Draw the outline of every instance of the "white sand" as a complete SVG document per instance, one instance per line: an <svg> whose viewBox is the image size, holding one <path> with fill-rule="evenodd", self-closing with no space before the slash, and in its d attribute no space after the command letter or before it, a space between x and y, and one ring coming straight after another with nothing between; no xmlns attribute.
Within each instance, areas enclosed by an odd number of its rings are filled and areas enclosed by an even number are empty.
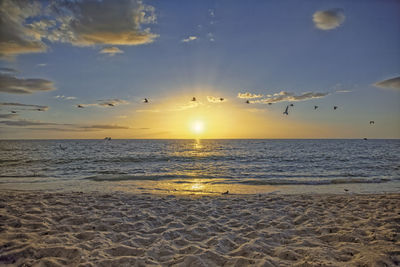
<svg viewBox="0 0 400 267"><path fill-rule="evenodd" d="M152 265L175 266L381 266L395 266L400 264L400 194L376 195L279 195L245 196L230 195L214 197L191 197L132 195L124 193L107 194L91 193L68 193L10 192L0 191L0 265L47 266L147 266Z"/></svg>

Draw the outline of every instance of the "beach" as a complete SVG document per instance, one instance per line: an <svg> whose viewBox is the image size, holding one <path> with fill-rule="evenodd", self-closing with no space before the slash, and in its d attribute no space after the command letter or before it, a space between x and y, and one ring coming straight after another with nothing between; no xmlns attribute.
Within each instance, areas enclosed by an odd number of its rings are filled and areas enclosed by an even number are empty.
<svg viewBox="0 0 400 267"><path fill-rule="evenodd" d="M0 265L9 266L222 266L399 266L400 259L400 194L296 194L218 195L201 196L195 195L167 195L91 192L59 192L0 190Z"/></svg>

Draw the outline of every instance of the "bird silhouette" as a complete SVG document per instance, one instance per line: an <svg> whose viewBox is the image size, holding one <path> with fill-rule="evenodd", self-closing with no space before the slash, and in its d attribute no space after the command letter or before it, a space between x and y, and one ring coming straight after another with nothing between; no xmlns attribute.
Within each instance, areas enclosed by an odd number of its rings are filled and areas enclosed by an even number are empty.
<svg viewBox="0 0 400 267"><path fill-rule="evenodd" d="M228 189L226 192L222 193L222 195L226 195L230 193L229 192Z"/></svg>
<svg viewBox="0 0 400 267"><path fill-rule="evenodd" d="M295 104L290 104L291 107L295 106L293 105Z"/></svg>
<svg viewBox="0 0 400 267"><path fill-rule="evenodd" d="M375 122L374 121L370 121L369 124L374 124Z"/></svg>
<svg viewBox="0 0 400 267"><path fill-rule="evenodd" d="M193 97L191 101L196 101L196 97Z"/></svg>
<svg viewBox="0 0 400 267"><path fill-rule="evenodd" d="M316 110L318 107L319 106L314 106L314 110Z"/></svg>
<svg viewBox="0 0 400 267"><path fill-rule="evenodd" d="M14 113L18 113L15 111L11 111L11 113L16 114Z"/></svg>
<svg viewBox="0 0 400 267"><path fill-rule="evenodd" d="M79 108L83 108L85 107L80 104L78 104L77 107Z"/></svg>
<svg viewBox="0 0 400 267"><path fill-rule="evenodd" d="M143 102L146 103L148 103L149 102L147 98L144 98Z"/></svg>
<svg viewBox="0 0 400 267"><path fill-rule="evenodd" d="M115 105L112 103L107 103L107 105L113 107Z"/></svg>
<svg viewBox="0 0 400 267"><path fill-rule="evenodd" d="M220 98L221 103L223 100L224 102L224 98Z"/></svg>
<svg viewBox="0 0 400 267"><path fill-rule="evenodd" d="M284 115L288 115L288 110L289 106L288 105L283 113Z"/></svg>
<svg viewBox="0 0 400 267"><path fill-rule="evenodd" d="M268 105L272 105L274 103L270 102L269 101Z"/></svg>
<svg viewBox="0 0 400 267"><path fill-rule="evenodd" d="M245 100L247 101L244 103L249 104L250 104L250 101L249 100Z"/></svg>
<svg viewBox="0 0 400 267"><path fill-rule="evenodd" d="M334 110L335 110L339 107L336 106L334 106Z"/></svg>

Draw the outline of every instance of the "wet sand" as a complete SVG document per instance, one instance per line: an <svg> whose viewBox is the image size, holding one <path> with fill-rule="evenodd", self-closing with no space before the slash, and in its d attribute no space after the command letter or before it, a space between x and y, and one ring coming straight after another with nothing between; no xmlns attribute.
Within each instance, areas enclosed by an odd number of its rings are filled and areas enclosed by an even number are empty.
<svg viewBox="0 0 400 267"><path fill-rule="evenodd" d="M201 266L398 266L400 262L400 194L334 195L281 195L277 194L255 195L181 196L138 195L125 193L49 193L29 191L0 191L0 265L47 266Z"/></svg>

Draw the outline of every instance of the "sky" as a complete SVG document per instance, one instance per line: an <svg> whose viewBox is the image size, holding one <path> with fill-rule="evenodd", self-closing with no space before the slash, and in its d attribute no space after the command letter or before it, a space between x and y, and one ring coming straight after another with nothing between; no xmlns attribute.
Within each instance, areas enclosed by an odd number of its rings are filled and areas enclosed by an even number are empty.
<svg viewBox="0 0 400 267"><path fill-rule="evenodd" d="M400 138L400 2L395 0L335 1L314 0L300 1L277 0L261 1L218 0L212 1L99 0L41 1L0 0L0 139L47 139L128 138Z"/></svg>

